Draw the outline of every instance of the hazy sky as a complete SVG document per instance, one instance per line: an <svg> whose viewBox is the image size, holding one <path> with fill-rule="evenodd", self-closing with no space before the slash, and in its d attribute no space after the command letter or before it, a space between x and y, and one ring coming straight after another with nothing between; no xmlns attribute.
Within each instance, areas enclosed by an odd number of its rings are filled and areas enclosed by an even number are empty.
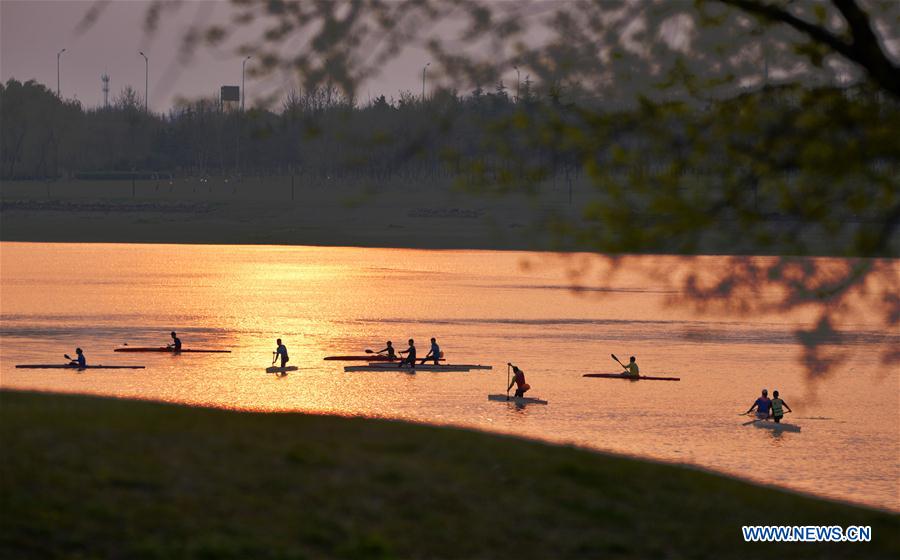
<svg viewBox="0 0 900 560"><path fill-rule="evenodd" d="M65 47L60 66L60 84L63 97L79 99L87 108L102 105L101 76L105 71L110 77L110 101L128 84L144 96L144 59L137 53L143 49L150 59L149 95L151 110L163 111L171 107L176 97L217 96L220 85L241 85L241 56L228 52L215 52L202 48L187 66L180 64L178 57L181 38L192 23L221 21L231 10L227 2L212 0L191 0L174 15L165 16L164 22L152 37L144 32L143 21L148 2L144 0L113 0L103 12L99 20L85 32L79 33L76 28L94 2L90 0L0 0L0 78L4 82L13 77L21 81L34 79L56 90L57 52ZM385 68L380 78L364 85L357 92L363 103L369 94L384 93L395 98L400 90L420 91L421 85L421 69L428 56L420 51L410 49ZM271 93L273 88L290 89L290 81L255 83L248 76L246 86L248 106L256 94Z"/></svg>

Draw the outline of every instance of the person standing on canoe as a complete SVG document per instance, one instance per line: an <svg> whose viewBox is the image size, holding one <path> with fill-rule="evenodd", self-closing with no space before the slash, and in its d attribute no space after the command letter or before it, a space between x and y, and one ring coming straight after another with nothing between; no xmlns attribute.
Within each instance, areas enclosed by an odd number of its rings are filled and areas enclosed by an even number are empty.
<svg viewBox="0 0 900 560"><path fill-rule="evenodd" d="M70 361L69 365L80 368L85 368L87 364L86 363L86 359L83 352L82 348L76 348L76 358Z"/></svg>
<svg viewBox="0 0 900 560"><path fill-rule="evenodd" d="M400 351L400 354L407 354L406 358L403 359L399 364L400 368L406 365L412 366L410 367L415 368L416 354L416 350L413 339L409 339L409 348L404 351Z"/></svg>
<svg viewBox="0 0 900 560"><path fill-rule="evenodd" d="M517 386L515 393L516 398L524 397L524 395L531 387L525 381L524 372L514 365L508 362L508 365L512 367L513 373L513 377L507 389L507 394L514 384Z"/></svg>
<svg viewBox="0 0 900 560"><path fill-rule="evenodd" d="M396 353L391 341L387 341L386 346L383 350L378 351L376 354L381 354L386 353L386 356L389 361L393 361L397 359Z"/></svg>
<svg viewBox="0 0 900 560"><path fill-rule="evenodd" d="M756 408L756 415L758 420L763 420L769 417L770 410L772 406L772 402L768 397L767 389L763 389L760 396L745 414L750 414Z"/></svg>
<svg viewBox="0 0 900 560"><path fill-rule="evenodd" d="M273 363L279 356L281 361L281 367L284 368L289 360L288 353L286 348L281 339L280 338L276 340L277 348L274 353Z"/></svg>
<svg viewBox="0 0 900 560"><path fill-rule="evenodd" d="M434 362L434 365L439 365L439 360L441 356L441 351L439 346L436 342L436 338L431 338L431 347L427 355L421 360L421 364L425 364L426 361L430 358L432 358Z"/></svg>
<svg viewBox="0 0 900 560"><path fill-rule="evenodd" d="M181 351L182 347L182 342L177 336L175 331L171 331L170 335L174 341L167 347L176 352Z"/></svg>
<svg viewBox="0 0 900 560"><path fill-rule="evenodd" d="M635 356L631 356L628 366L624 366L627 372L623 374L630 377L635 377L635 378L639 377L639 368L636 362Z"/></svg>
<svg viewBox="0 0 900 560"><path fill-rule="evenodd" d="M773 398L771 401L771 408L774 421L779 424L784 414L784 408L786 408L788 412L792 412L791 408L787 404L784 400L779 397L779 391L775 390L773 393Z"/></svg>

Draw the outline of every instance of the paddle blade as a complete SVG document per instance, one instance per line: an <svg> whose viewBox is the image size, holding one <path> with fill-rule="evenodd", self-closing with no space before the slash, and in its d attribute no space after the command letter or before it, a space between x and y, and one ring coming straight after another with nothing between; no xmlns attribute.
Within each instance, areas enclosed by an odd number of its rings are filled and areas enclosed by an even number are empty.
<svg viewBox="0 0 900 560"><path fill-rule="evenodd" d="M365 349L364 352L368 354L370 354L374 353L374 351L370 349Z"/></svg>
<svg viewBox="0 0 900 560"><path fill-rule="evenodd" d="M73 360L72 359L68 354L64 354L64 357L69 360Z"/></svg>

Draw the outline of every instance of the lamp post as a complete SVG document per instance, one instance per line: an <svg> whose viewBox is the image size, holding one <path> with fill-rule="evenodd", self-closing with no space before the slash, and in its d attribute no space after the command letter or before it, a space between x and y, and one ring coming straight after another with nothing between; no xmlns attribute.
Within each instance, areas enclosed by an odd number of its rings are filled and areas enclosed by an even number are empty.
<svg viewBox="0 0 900 560"><path fill-rule="evenodd" d="M514 66L514 68L517 73L517 81L516 96L515 100L517 105L519 103L520 95L520 86L521 82L520 77L520 71L518 67L519 66Z"/></svg>
<svg viewBox="0 0 900 560"><path fill-rule="evenodd" d="M242 62L242 71L241 94L241 112L244 113L244 106L245 92L244 94L245 86L245 68L246 62L252 58L252 56L246 56Z"/></svg>
<svg viewBox="0 0 900 560"><path fill-rule="evenodd" d="M61 55L68 49L64 48L57 53L57 96L59 99L61 95L60 92L60 61Z"/></svg>
<svg viewBox="0 0 900 560"><path fill-rule="evenodd" d="M425 83L427 66L428 68L432 62L428 62L423 68L422 87L422 101L424 105L425 99Z"/></svg>
<svg viewBox="0 0 900 560"><path fill-rule="evenodd" d="M148 110L148 95L149 61L147 56L141 51L138 52L145 60L145 112L149 111Z"/></svg>

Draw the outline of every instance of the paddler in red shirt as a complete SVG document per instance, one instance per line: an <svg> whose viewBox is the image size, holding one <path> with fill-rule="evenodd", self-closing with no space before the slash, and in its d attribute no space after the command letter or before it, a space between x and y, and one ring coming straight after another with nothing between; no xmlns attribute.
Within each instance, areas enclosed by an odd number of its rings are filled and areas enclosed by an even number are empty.
<svg viewBox="0 0 900 560"><path fill-rule="evenodd" d="M524 372L514 365L508 363L512 368L514 376L507 390L507 393L515 384L517 387L514 397L524 397L524 393L528 391L531 387L525 381Z"/></svg>

